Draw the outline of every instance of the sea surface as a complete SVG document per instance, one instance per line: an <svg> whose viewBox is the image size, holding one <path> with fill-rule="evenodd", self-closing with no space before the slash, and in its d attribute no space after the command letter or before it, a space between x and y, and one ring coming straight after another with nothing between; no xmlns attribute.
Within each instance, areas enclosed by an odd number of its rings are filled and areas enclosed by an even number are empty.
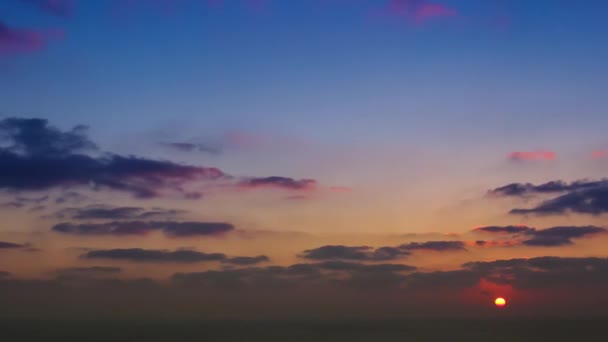
<svg viewBox="0 0 608 342"><path fill-rule="evenodd" d="M82 342L97 341L166 342L230 341L249 342L259 341L264 342L283 341L287 342L312 341L343 341L356 342L360 341L389 342L409 341L418 342L432 341L443 342L463 341L472 342L554 342L558 341L581 342L608 342L608 320L597 319L589 320L558 320L554 319L514 320L440 320L436 319L422 320L366 321L174 321L49 320L10 320L0 320L0 342L36 341L46 342L59 341L65 342L74 341Z"/></svg>

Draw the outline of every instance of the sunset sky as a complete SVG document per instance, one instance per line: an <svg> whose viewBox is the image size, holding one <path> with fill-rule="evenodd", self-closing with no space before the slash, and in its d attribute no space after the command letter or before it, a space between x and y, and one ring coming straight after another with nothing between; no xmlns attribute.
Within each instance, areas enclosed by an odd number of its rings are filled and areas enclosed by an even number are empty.
<svg viewBox="0 0 608 342"><path fill-rule="evenodd" d="M608 180L607 15L608 1L505 0L5 0L0 1L0 218L0 317L25 316L275 317L528 316L608 316ZM508 306L497 310L493 298L506 297Z"/></svg>

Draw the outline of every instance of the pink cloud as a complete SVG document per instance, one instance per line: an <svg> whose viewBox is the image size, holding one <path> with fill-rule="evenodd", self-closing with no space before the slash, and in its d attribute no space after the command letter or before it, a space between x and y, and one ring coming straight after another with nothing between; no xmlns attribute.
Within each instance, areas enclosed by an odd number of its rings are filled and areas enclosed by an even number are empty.
<svg viewBox="0 0 608 342"><path fill-rule="evenodd" d="M551 161L555 160L557 156L557 152L540 150L538 151L519 151L513 152L508 154L508 158L512 160L521 161Z"/></svg>
<svg viewBox="0 0 608 342"><path fill-rule="evenodd" d="M12 28L1 22L0 23L0 55L19 53L28 53L38 51L44 49L50 39L62 38L64 34L63 30L41 31L26 29L20 29Z"/></svg>
<svg viewBox="0 0 608 342"><path fill-rule="evenodd" d="M458 11L454 9L444 5L425 0L390 0L388 6L388 11L390 14L406 18L417 24L421 24L432 19L458 16Z"/></svg>
<svg viewBox="0 0 608 342"><path fill-rule="evenodd" d="M608 158L608 150L594 150L596 151L592 151L591 156L592 159L604 159Z"/></svg>

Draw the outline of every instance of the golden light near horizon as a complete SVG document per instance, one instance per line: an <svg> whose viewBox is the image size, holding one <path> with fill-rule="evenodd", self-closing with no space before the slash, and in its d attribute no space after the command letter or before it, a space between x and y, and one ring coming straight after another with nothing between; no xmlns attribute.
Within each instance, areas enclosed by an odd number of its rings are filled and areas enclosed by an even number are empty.
<svg viewBox="0 0 608 342"><path fill-rule="evenodd" d="M502 297L497 297L494 302L496 306L500 308L505 307L507 303L505 299Z"/></svg>

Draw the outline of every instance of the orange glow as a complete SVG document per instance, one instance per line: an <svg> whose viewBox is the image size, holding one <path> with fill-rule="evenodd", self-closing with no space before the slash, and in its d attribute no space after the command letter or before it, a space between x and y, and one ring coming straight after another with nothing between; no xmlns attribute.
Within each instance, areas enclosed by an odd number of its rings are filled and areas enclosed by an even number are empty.
<svg viewBox="0 0 608 342"><path fill-rule="evenodd" d="M501 308L505 306L506 306L507 303L505 299L501 297L497 297L494 302L496 306Z"/></svg>

